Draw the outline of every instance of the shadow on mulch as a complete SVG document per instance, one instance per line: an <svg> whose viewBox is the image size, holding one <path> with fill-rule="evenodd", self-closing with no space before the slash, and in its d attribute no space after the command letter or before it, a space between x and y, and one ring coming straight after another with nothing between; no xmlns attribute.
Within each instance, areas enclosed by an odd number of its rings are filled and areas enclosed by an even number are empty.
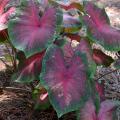
<svg viewBox="0 0 120 120"><path fill-rule="evenodd" d="M8 70L4 71L0 71L0 87L8 87L8 88L8 89L2 90L0 90L0 120L72 120L76 120L76 114L74 112L70 113L69 113L65 115L59 119L57 117L57 115L53 108L51 106L49 109L40 111L36 110L37 111L33 110L33 106L30 104L33 102L30 93L28 93L23 91L11 89L10 90L9 87L11 87L18 88L18 87L22 89L29 88L29 85L16 84L11 81L10 78L13 72L14 71Z"/></svg>
<svg viewBox="0 0 120 120"><path fill-rule="evenodd" d="M24 96L26 95L24 93L23 96L21 92L21 98L19 97L14 93L6 91L4 91L4 93L0 95L0 120L76 120L76 117L74 112L72 113L67 114L62 117L63 118L58 119L56 113L52 107L49 108L49 109L42 111L41 111L35 110L37 111L32 110L31 104L28 104L30 103L25 100L29 99L29 95Z"/></svg>

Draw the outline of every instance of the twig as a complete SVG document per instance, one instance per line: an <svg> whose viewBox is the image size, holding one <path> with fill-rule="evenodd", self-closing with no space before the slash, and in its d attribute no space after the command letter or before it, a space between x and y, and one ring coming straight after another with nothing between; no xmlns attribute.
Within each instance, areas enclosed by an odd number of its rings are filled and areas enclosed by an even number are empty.
<svg viewBox="0 0 120 120"><path fill-rule="evenodd" d="M115 70L108 72L96 79L95 81L97 81L107 75L115 72L119 70L120 69L115 69Z"/></svg>
<svg viewBox="0 0 120 120"><path fill-rule="evenodd" d="M18 91L23 92L27 92L31 93L31 91L26 89L19 88L11 87L0 87L0 89L2 89L8 91L16 91L14 92Z"/></svg>
<svg viewBox="0 0 120 120"><path fill-rule="evenodd" d="M0 58L0 59L6 67L10 67L5 61Z"/></svg>

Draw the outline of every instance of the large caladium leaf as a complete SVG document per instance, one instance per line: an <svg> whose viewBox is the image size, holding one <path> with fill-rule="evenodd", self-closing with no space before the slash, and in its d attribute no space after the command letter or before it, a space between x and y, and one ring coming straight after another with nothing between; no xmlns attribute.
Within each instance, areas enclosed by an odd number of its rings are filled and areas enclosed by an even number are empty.
<svg viewBox="0 0 120 120"><path fill-rule="evenodd" d="M38 53L30 57L24 61L24 62L19 68L17 72L17 73L14 74L12 78L13 79L17 82L26 83L32 82L33 80L40 79L38 77L40 73L41 70L42 60L44 53L43 51L42 53Z"/></svg>
<svg viewBox="0 0 120 120"><path fill-rule="evenodd" d="M85 10L88 15L85 15L83 19L85 24L87 27L88 33L88 37L94 41L100 44L108 50L113 50L117 51L120 50L120 30L118 30L114 28L109 25L108 18L106 14L104 9L99 8L91 2L85 2Z"/></svg>
<svg viewBox="0 0 120 120"><path fill-rule="evenodd" d="M17 15L14 19L10 20L8 28L10 37L10 39L13 45L18 49L25 52L25 55L28 57L34 54L42 51L48 47L55 39L54 37L60 26L62 21L62 14L60 10L56 8L52 7L49 8L45 10L44 14L41 16L40 17L39 11L39 7L32 1L34 0L28 0L30 1L26 1L23 5L22 3L19 9L17 9Z"/></svg>
<svg viewBox="0 0 120 120"><path fill-rule="evenodd" d="M79 52L75 52L72 57L68 57L69 60L68 61L66 60L64 55L64 51L60 48L55 45L52 45L47 51L45 56L43 60L42 67L42 71L40 77L41 83L47 90L49 95L50 101L53 106L57 112L58 116L59 117L68 112L76 110L84 103L90 94L89 85L88 81L87 80L87 74L86 69L87 71L87 65L83 62L85 62L82 57L82 56Z"/></svg>
<svg viewBox="0 0 120 120"><path fill-rule="evenodd" d="M8 20L10 16L14 11L15 13L15 7L11 7L6 11L4 10L9 1L10 0L1 0L0 3L0 32L5 29L7 28L7 27Z"/></svg>
<svg viewBox="0 0 120 120"><path fill-rule="evenodd" d="M113 58L107 55L100 50L96 49L93 49L93 58L97 65L103 65L107 67L110 66L112 62L114 62Z"/></svg>
<svg viewBox="0 0 120 120"><path fill-rule="evenodd" d="M98 114L96 112L96 108L92 100L89 100L88 103L87 101L84 107L85 108L82 108L79 114L78 119L79 120L114 120L113 117L114 108L118 106L119 104L119 102L117 101L106 100L101 103L100 108Z"/></svg>

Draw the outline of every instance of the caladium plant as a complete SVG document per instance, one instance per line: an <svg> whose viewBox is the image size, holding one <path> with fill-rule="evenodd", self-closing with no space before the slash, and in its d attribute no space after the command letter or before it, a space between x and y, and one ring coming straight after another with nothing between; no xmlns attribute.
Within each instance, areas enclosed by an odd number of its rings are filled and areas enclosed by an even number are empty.
<svg viewBox="0 0 120 120"><path fill-rule="evenodd" d="M12 77L18 82L31 83L37 79L47 92L41 96L36 98L41 101L49 97L49 101L56 111L59 118L60 117L68 112L80 110L83 115L82 120L111 120L112 118L107 118L110 111L115 105L114 102L105 101L100 104L99 114L96 114L96 108L93 101L88 99L92 98L91 97L95 98L97 90L99 97L104 96L103 91L97 82L93 81L97 65L104 65L109 66L114 60L100 51L92 48L93 43L95 42L106 48L104 49L119 51L120 49L120 31L110 26L109 20L106 13L104 9L100 8L92 2L88 2L86 1L83 5L79 3L72 3L65 5L61 4L61 2L56 2L52 0L45 0L44 2L40 0L21 0L21 4L18 6L16 6L16 16L9 20L8 28L8 32L10 39L10 41L15 48L25 53L24 61L20 61L17 72ZM81 28L87 28L86 37L79 34ZM74 39L78 45L75 45L73 41ZM71 10L75 10L75 14L73 14ZM104 105L107 106L104 110ZM103 111L105 113L102 115ZM85 117L88 116L89 118Z"/></svg>

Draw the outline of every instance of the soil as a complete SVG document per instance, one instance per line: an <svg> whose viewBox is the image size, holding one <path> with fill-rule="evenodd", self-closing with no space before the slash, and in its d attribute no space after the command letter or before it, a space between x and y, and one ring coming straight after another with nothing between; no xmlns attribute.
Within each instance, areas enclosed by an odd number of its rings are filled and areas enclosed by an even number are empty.
<svg viewBox="0 0 120 120"><path fill-rule="evenodd" d="M10 69L6 69L6 67L0 60L0 120L74 120L76 119L76 115L74 112L66 114L62 118L58 119L56 113L52 107L46 110L33 110L33 105L34 101L33 101L31 93L28 91L31 91L31 86L29 85L17 84L15 83L10 79L13 72L12 68ZM105 84L105 88L106 98L109 99L115 99L120 100L120 70L116 71L116 72L103 77L101 80L107 80L107 82ZM107 13L110 18L112 26L117 27L115 28L120 29L120 0L100 0L101 3L105 6ZM111 68L103 68L99 67L97 71L96 77L95 79L104 74L107 72L109 72L113 69ZM120 116L120 106L117 110L117 119L115 120L119 120ZM0 52L0 56L2 57L2 55Z"/></svg>

